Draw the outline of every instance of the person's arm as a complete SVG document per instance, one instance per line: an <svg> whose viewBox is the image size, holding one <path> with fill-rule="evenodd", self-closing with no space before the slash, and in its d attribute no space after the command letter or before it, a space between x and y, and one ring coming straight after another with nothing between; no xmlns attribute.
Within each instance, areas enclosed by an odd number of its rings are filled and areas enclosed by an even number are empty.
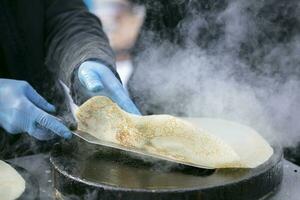
<svg viewBox="0 0 300 200"><path fill-rule="evenodd" d="M114 73L117 76L115 69L115 58L112 49L110 48L108 40L102 29L102 25L97 17L89 13L82 0L47 0L45 9L46 13L45 28L46 34L46 62L48 67L57 74L60 79L69 87L71 86L71 76L74 69L80 66L80 64L87 60L93 60L101 62L110 68Z"/></svg>
<svg viewBox="0 0 300 200"><path fill-rule="evenodd" d="M81 104L86 100L92 96L100 95L104 95L109 97L117 103L125 110L132 113L139 114L139 112L123 88L119 77L115 69L115 58L112 49L110 48L108 40L102 29L101 23L97 17L89 13L82 0L47 0L46 9L46 42L47 54L46 61L47 65L71 90L73 98L76 104Z"/></svg>

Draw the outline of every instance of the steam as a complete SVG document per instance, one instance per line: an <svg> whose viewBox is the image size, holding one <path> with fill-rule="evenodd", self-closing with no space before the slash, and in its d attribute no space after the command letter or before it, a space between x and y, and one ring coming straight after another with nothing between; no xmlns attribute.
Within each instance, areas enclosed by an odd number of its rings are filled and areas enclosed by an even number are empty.
<svg viewBox="0 0 300 200"><path fill-rule="evenodd" d="M299 7L298 1L282 2L274 0L264 1L230 0L224 8L206 13L195 9L191 5L188 16L178 24L176 31L184 37L184 45L178 45L166 40L158 40L156 34L146 30L142 35L143 45L147 48L140 52L135 61L137 68L130 85L133 96L139 97L137 101L143 112L158 113L165 113L188 116L209 117L217 117L237 121L249 125L265 136L276 136L285 145L291 145L300 140L300 41L299 29L300 17L295 10ZM282 17L281 21L276 21L277 16Z"/></svg>

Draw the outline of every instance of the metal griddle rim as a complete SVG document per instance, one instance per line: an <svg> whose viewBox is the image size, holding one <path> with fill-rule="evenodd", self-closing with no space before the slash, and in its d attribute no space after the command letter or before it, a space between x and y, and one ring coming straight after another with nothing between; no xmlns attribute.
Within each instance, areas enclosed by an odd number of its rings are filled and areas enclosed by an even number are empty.
<svg viewBox="0 0 300 200"><path fill-rule="evenodd" d="M119 187L107 185L103 183L96 184L96 183L86 180L82 178L77 178L69 174L65 171L58 168L54 163L51 156L50 157L50 161L56 170L60 172L62 175L75 181L77 181L84 184L98 188L100 187L104 189L104 190L108 190L120 192L132 192L149 193L153 193L157 191L161 193L170 193L170 192L174 193L189 192L197 191L200 189L197 187L193 187L177 189L150 189L130 188ZM237 183L241 183L245 182L250 178L259 174L265 173L269 170L266 168L262 171L257 171L250 177L249 175L244 178L243 180L235 181L225 184L228 185L232 185ZM283 157L282 148L278 143L272 146L279 154L280 159L277 159L276 164L282 161ZM258 166L257 168L264 166L262 165L267 165L273 157L274 156L276 156L275 151L272 156L264 163ZM210 186L205 187L203 188L204 190L213 188L223 186L221 182L220 185ZM277 166L275 165L274 164L273 168ZM278 146L275 149L274 146ZM276 188L273 189L276 190Z"/></svg>

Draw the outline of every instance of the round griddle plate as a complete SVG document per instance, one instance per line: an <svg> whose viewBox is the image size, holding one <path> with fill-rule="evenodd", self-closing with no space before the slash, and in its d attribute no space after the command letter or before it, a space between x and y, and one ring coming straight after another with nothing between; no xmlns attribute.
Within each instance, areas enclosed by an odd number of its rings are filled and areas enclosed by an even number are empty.
<svg viewBox="0 0 300 200"><path fill-rule="evenodd" d="M9 164L22 176L26 183L25 187L25 191L23 193L18 199L19 200L37 200L39 195L39 185L37 181L32 174L31 174L25 169L21 167L14 164L9 163L11 162L6 162Z"/></svg>
<svg viewBox="0 0 300 200"><path fill-rule="evenodd" d="M273 144L274 152L272 157L264 164L254 169L228 169L210 170L194 168L159 160L149 160L149 158L139 158L135 155L109 151L103 147L96 147L77 140L68 143L56 144L50 159L53 167L54 185L60 197L71 195L76 195L82 197L93 194L96 199L159 199L218 199L216 200L229 199L248 200L259 199L269 195L275 191L281 183L282 177L282 149L277 145Z"/></svg>

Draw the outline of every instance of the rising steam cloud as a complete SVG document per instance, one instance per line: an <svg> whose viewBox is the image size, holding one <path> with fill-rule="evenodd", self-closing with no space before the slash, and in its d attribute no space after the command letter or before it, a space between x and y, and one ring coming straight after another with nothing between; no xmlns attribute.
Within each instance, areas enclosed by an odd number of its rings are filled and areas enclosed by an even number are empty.
<svg viewBox="0 0 300 200"><path fill-rule="evenodd" d="M139 96L138 104L144 112L159 113L168 113L178 115L208 117L218 117L238 121L251 126L266 136L274 135L282 141L283 145L291 145L300 140L300 31L299 26L300 18L298 1L289 1L269 0L263 1L231 0L224 4L223 8L208 12L200 11L192 6L189 7L189 15L179 22L176 30L184 39L184 45L178 45L166 40L157 40L157 35L147 30L142 35L143 45L147 48L139 53L135 60L137 67L136 72L132 78L131 84L133 96Z"/></svg>

